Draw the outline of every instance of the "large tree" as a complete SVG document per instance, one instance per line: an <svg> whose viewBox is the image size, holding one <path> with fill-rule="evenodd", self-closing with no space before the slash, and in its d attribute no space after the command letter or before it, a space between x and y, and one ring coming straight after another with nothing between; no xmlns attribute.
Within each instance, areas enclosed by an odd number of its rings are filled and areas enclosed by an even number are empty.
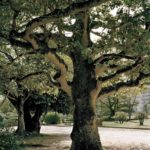
<svg viewBox="0 0 150 150"><path fill-rule="evenodd" d="M0 93L6 97L13 105L16 109L18 114L18 126L17 133L21 135L23 135L25 131L29 131L31 132L35 131L39 132L39 119L43 112L43 108L42 103L39 99L40 99L40 93L45 92L51 89L49 84L47 87L46 85L48 81L49 83L49 79L46 80L47 75L44 71L44 67L49 68L50 68L49 62L48 64L47 64L42 57L36 57L33 52L32 55L24 55L24 53L19 53L18 49L16 47L15 52L12 47L6 47L3 45L1 45L0 55L1 59L0 61L1 67L1 72L0 81L1 79ZM30 112L31 110L30 103L31 103L34 102L34 109L35 113L33 117L32 118ZM40 106L35 104L35 100L36 98L36 103L40 103L41 102ZM34 93L35 90L39 92ZM32 115L33 113L33 108L32 110ZM46 101L45 99L45 103L46 105Z"/></svg>
<svg viewBox="0 0 150 150"><path fill-rule="evenodd" d="M52 84L63 90L70 96L74 104L74 121L73 130L71 134L72 142L71 150L101 150L102 146L100 140L96 123L95 113L96 101L98 98L125 87L135 86L139 84L142 79L150 76L149 67L149 36L148 32L150 27L149 26L148 4L144 1L134 0L135 1L123 0L82 0L52 1L30 0L26 1L12 0L1 1L1 6L4 10L2 13L2 19L6 17L6 9L10 11L7 17L8 21L4 20L2 27L1 37L9 41L12 46L23 48L43 54L48 58L50 62L56 66L57 71L52 80ZM68 66L61 56L62 54L67 55L72 61L73 73L72 78L68 78ZM112 14L116 11L115 15Z"/></svg>

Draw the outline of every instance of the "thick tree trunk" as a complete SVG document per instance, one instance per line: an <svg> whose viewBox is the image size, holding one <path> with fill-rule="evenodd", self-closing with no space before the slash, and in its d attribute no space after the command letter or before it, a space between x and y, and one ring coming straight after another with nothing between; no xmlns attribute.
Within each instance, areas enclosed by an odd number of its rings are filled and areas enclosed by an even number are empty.
<svg viewBox="0 0 150 150"><path fill-rule="evenodd" d="M35 132L39 133L40 131L40 121L39 121L41 116L43 112L41 106L34 106L35 108L35 113L33 117L31 116L30 112L30 108L31 106L29 105L29 101L26 101L24 105L24 116L25 126L25 130L28 132Z"/></svg>
<svg viewBox="0 0 150 150"><path fill-rule="evenodd" d="M24 116L25 126L25 130L28 132L32 132L33 131L32 124L32 118L30 112L30 107L29 109L30 105L29 107L29 101L27 100L24 105Z"/></svg>
<svg viewBox="0 0 150 150"><path fill-rule="evenodd" d="M78 104L76 104L74 114L74 124L72 134L71 133L72 143L71 150L101 150L102 148L99 135L98 133L98 129L96 124L96 120L95 113L90 103L82 104L83 103L79 101L81 100L78 100ZM86 99L82 101L86 102Z"/></svg>
<svg viewBox="0 0 150 150"><path fill-rule="evenodd" d="M40 131L40 121L39 121L41 116L43 112L42 106L38 105L35 105L34 102L33 103L31 99L29 99L24 102L24 100L20 97L16 97L16 100L12 99L9 98L9 99L12 104L16 109L18 113L18 127L16 131L16 133L21 135L24 134L25 131L30 132L35 132L39 133ZM30 112L31 110L32 109L35 113L33 117L32 117Z"/></svg>
<svg viewBox="0 0 150 150"><path fill-rule="evenodd" d="M35 132L40 133L40 128L41 130L40 123L40 118L43 112L42 109L43 108L39 105L37 106L36 107L35 115L32 117L33 129Z"/></svg>
<svg viewBox="0 0 150 150"><path fill-rule="evenodd" d="M95 73L91 70L90 66L87 61L88 60L84 60L80 54L78 56L78 54L73 56L74 61L74 72L73 87L72 92L73 90L73 98L75 106L74 113L74 121L73 130L71 134L72 142L71 150L102 150L102 146L100 140L100 138L98 132L98 128L96 122L96 117L95 113L96 105L95 100L92 98L91 93L96 86Z"/></svg>
<svg viewBox="0 0 150 150"><path fill-rule="evenodd" d="M17 109L18 113L18 127L16 133L20 135L24 135L25 131L25 127L24 118L24 107L23 109L24 105L24 100L23 99L19 99L18 106L18 111Z"/></svg>

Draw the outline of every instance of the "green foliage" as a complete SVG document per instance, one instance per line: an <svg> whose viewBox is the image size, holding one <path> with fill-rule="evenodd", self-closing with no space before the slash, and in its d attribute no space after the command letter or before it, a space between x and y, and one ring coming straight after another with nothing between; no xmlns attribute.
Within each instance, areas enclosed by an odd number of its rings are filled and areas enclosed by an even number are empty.
<svg viewBox="0 0 150 150"><path fill-rule="evenodd" d="M144 120L146 116L145 112L138 112L137 115L137 117L141 126L142 124L143 126Z"/></svg>
<svg viewBox="0 0 150 150"><path fill-rule="evenodd" d="M70 125L73 123L73 115L71 114L67 114L69 115L64 115L60 118L62 118L62 122L65 124Z"/></svg>
<svg viewBox="0 0 150 150"><path fill-rule="evenodd" d="M44 118L44 122L47 124L59 124L60 122L60 118L58 114L49 112L49 113L46 114Z"/></svg>
<svg viewBox="0 0 150 150"><path fill-rule="evenodd" d="M3 120L2 124L6 127L7 126L8 127L17 125L17 113L15 109L11 103L7 100L8 101L6 101L1 105L0 110L0 116L2 116Z"/></svg>
<svg viewBox="0 0 150 150"><path fill-rule="evenodd" d="M16 137L11 133L12 132L7 129L0 129L0 150L19 150L19 146L18 146Z"/></svg>
<svg viewBox="0 0 150 150"><path fill-rule="evenodd" d="M127 117L127 114L124 112L116 112L115 117L114 115L115 120L121 122L119 123L124 123L122 122L126 121Z"/></svg>
<svg viewBox="0 0 150 150"><path fill-rule="evenodd" d="M17 114L13 112L9 112L5 113L0 113L0 118L3 118L1 119L0 119L0 123L2 126L3 128L3 126L7 127L16 126L17 124Z"/></svg>
<svg viewBox="0 0 150 150"><path fill-rule="evenodd" d="M4 121L5 126L9 127L14 126L18 125L17 124L17 113L13 112L9 112L5 114L5 123Z"/></svg>
<svg viewBox="0 0 150 150"><path fill-rule="evenodd" d="M68 114L71 110L72 105L71 102L70 98L68 97L66 93L61 90L60 90L57 96L56 98L55 96L55 100L54 98L50 105L50 108L54 111L58 112L59 113Z"/></svg>
<svg viewBox="0 0 150 150"><path fill-rule="evenodd" d="M1 113L0 115L0 128L4 127L4 119Z"/></svg>
<svg viewBox="0 0 150 150"><path fill-rule="evenodd" d="M103 122L103 118L97 118L97 126L102 126Z"/></svg>
<svg viewBox="0 0 150 150"><path fill-rule="evenodd" d="M30 101L30 105L32 108L30 109L34 109L34 106L37 105L41 105L43 109L43 113L44 111L47 112L49 110L60 113L67 114L71 111L71 107L72 107L70 98L68 97L66 93L60 90L58 91L60 92L54 93L54 91L52 95L52 93L40 93L37 91L32 91L32 93L31 97L32 101Z"/></svg>
<svg viewBox="0 0 150 150"><path fill-rule="evenodd" d="M4 113L11 112L15 112L15 109L11 103L7 100L0 106L0 112Z"/></svg>

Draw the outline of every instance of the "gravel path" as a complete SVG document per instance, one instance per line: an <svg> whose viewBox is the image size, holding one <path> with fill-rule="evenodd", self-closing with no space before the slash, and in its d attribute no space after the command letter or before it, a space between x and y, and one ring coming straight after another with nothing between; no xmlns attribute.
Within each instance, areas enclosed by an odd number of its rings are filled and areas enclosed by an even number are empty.
<svg viewBox="0 0 150 150"><path fill-rule="evenodd" d="M150 130L146 130L128 129L110 128L99 128L99 130L101 141L104 147L107 147L107 150L109 149L110 150L150 150ZM60 135L67 135L69 136L72 130L72 127L54 126L42 126L41 131L41 133L55 135L53 134ZM71 142L72 141L68 138L66 140L62 140L59 144L64 146L62 147L70 146ZM113 147L115 148L112 148Z"/></svg>

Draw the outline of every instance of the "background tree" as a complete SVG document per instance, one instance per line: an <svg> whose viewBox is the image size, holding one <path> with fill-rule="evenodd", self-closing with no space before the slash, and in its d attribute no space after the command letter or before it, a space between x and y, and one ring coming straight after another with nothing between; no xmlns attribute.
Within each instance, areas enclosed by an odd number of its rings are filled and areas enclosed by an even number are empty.
<svg viewBox="0 0 150 150"><path fill-rule="evenodd" d="M26 115L28 113L28 109L24 106L24 102L29 103L29 99L32 100L32 91L35 89L39 91L44 90L49 90L48 86L45 85L45 87L43 90L42 86L44 83L42 78L46 79L45 76L47 76L45 71L44 73L44 68L45 66L50 67L50 65L44 61L43 57L35 57L34 53L24 54L25 53L20 53L18 49L17 48L9 47L3 47L3 44L2 46L3 50L0 51L1 57L1 79L2 83L0 88L1 94L5 95L8 99L15 107L18 113L18 127L17 132L22 135L26 129L26 131L38 131L37 124L39 124L39 118L35 120L37 122L34 122L30 120L26 120L25 125L24 124L24 111L26 111ZM38 114L36 112L33 119L37 118ZM30 123L31 127L29 130L27 126L26 125ZM36 108L39 109L35 111L38 112L40 108L38 107ZM35 124L33 129L31 124ZM38 83L42 84L37 87ZM32 54L32 57L27 55ZM48 79L46 82L50 81ZM30 81L27 80L30 79ZM44 74L43 76L41 75Z"/></svg>
<svg viewBox="0 0 150 150"><path fill-rule="evenodd" d="M48 97L46 97L41 93L49 93L48 96L50 97L50 92L54 91L53 90L50 86L52 86L51 74L55 73L54 72L54 71L49 63L41 57L40 56L36 57L37 56L32 53L26 54L22 53L18 54L18 49L15 49L15 54L12 54L12 53L14 49L12 47L11 49L6 47L5 50L1 51L2 59L3 61L7 61L3 65L1 62L2 70L2 74L1 79L3 83L1 87L1 93L7 97L14 106L16 109L18 113L18 126L17 133L19 134L23 134L24 130L27 131L33 132L34 131L39 132L40 126L39 119L43 112L43 107L47 106L51 104L51 108L55 109L55 110L60 112L64 108L67 114L69 110L69 105L66 104L66 102L65 93L61 94L59 94L60 102L56 102L55 100L49 99L45 99ZM32 103L32 108L34 108L35 113L32 118L30 112L31 107L30 106ZM45 67L50 68L51 73L44 71ZM58 107L58 110L56 110L56 107ZM58 97L56 100L58 101ZM37 92L34 91L36 90ZM33 114L33 109L32 112Z"/></svg>
<svg viewBox="0 0 150 150"><path fill-rule="evenodd" d="M120 102L119 98L115 95L114 96L110 96L106 99L105 99L102 101L101 102L102 104L100 105L104 105L102 107L104 106L106 110L107 108L109 112L108 113L108 118L109 120L113 119L113 118L115 114L120 108L119 106Z"/></svg>
<svg viewBox="0 0 150 150"><path fill-rule="evenodd" d="M128 120L130 121L132 117L133 113L136 113L136 108L138 104L137 97L142 89L140 88L132 88L128 89L123 92L124 96L122 101L121 104L121 109L119 110L126 112L128 115ZM127 96L126 93L129 93Z"/></svg>
<svg viewBox="0 0 150 150"><path fill-rule="evenodd" d="M142 88L133 87L133 88L128 89L124 89L120 91L115 93L112 95L99 100L97 104L97 109L101 109L101 111L100 112L102 117L107 120L113 120L115 115L115 113L119 111L124 112L128 114L128 120L130 120L132 116L132 115L136 109L138 103L137 99L137 95L139 94L142 89Z"/></svg>

